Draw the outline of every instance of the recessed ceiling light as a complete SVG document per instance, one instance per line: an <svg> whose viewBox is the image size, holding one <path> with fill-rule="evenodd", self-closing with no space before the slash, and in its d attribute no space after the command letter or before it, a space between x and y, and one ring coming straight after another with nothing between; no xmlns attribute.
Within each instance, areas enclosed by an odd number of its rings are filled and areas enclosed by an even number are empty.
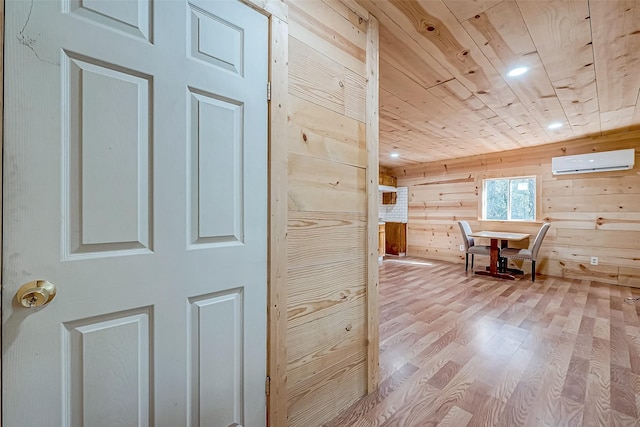
<svg viewBox="0 0 640 427"><path fill-rule="evenodd" d="M518 67L513 69L512 69L506 74L510 77L514 77L519 76L527 72L529 68L525 67Z"/></svg>
<svg viewBox="0 0 640 427"><path fill-rule="evenodd" d="M563 125L563 124L559 122L555 122L548 125L548 129L558 129L562 127Z"/></svg>
<svg viewBox="0 0 640 427"><path fill-rule="evenodd" d="M399 154L397 153L392 153L391 152L390 157L394 158L398 158L399 156Z"/></svg>

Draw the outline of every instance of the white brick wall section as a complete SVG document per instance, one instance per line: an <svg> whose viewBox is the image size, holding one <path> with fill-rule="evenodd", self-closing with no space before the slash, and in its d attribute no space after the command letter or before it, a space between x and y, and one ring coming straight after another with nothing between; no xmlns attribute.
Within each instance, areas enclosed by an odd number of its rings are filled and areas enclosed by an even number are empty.
<svg viewBox="0 0 640 427"><path fill-rule="evenodd" d="M386 205L382 204L382 193L379 192L379 216L382 221L387 222L395 222L406 223L408 219L408 187L398 187L396 204L392 205Z"/></svg>

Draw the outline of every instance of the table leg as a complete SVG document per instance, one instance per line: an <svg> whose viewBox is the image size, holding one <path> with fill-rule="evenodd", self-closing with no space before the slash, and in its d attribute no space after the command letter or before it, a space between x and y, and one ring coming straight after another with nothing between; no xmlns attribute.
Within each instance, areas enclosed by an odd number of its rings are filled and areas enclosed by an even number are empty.
<svg viewBox="0 0 640 427"><path fill-rule="evenodd" d="M499 260L499 258L498 239L491 239L490 254L490 271L493 276L497 273L497 269Z"/></svg>
<svg viewBox="0 0 640 427"><path fill-rule="evenodd" d="M489 271L483 270L479 270L475 272L476 274L483 275L513 280L516 278L509 274L503 273L498 271L499 254L498 243L498 239L491 239L491 243L490 262Z"/></svg>
<svg viewBox="0 0 640 427"><path fill-rule="evenodd" d="M504 263L499 263L499 272L504 273L508 273L520 275L524 274L522 270L507 267L508 262L507 260L503 258ZM508 246L508 241L506 240L502 240L501 243L501 249L503 248L507 248Z"/></svg>
<svg viewBox="0 0 640 427"><path fill-rule="evenodd" d="M507 271L507 263L505 259L503 258L499 258L498 263L498 271L502 273L506 273ZM501 240L500 249L503 249L508 247L508 241L506 240Z"/></svg>

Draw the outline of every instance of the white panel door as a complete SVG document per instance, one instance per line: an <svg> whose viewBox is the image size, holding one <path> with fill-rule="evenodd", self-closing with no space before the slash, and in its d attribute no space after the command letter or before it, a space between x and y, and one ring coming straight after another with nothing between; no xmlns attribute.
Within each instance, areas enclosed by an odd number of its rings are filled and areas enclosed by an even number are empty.
<svg viewBox="0 0 640 427"><path fill-rule="evenodd" d="M98 0L6 1L5 31L5 119L3 194L3 427L260 426L265 424L266 329L267 111L268 18L235 0L168 0ZM58 294L47 306L26 309L14 298L21 284L42 278L56 285Z"/></svg>

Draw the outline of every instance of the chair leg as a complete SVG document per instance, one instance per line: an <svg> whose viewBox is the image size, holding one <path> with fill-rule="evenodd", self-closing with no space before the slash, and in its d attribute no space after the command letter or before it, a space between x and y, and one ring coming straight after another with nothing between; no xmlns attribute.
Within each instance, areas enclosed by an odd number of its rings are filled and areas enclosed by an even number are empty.
<svg viewBox="0 0 640 427"><path fill-rule="evenodd" d="M472 252L471 257L471 268L473 271L474 263L474 255Z"/></svg>
<svg viewBox="0 0 640 427"><path fill-rule="evenodd" d="M535 282L535 260L532 260L532 282Z"/></svg>
<svg viewBox="0 0 640 427"><path fill-rule="evenodd" d="M468 255L470 254L466 253L465 256L465 272L468 271Z"/></svg>

